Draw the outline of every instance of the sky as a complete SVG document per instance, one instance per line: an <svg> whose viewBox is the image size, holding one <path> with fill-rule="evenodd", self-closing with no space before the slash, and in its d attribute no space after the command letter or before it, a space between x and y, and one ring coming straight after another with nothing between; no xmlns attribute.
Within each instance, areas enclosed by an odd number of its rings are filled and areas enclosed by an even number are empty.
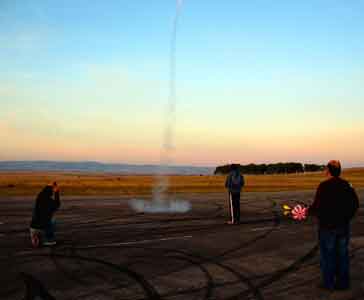
<svg viewBox="0 0 364 300"><path fill-rule="evenodd" d="M363 152L364 148L364 1L356 0L347 1L317 0L295 1L252 1L230 0L225 1L185 0L178 23L176 53L176 71L177 103L173 163L179 165L200 165L213 166L232 162L249 163L292 161L324 163L330 159L340 159L345 166L364 166ZM145 164L159 162L166 123L166 108L169 91L169 59L171 35L176 3L172 0L100 1L0 0L0 160L41 160L94 161Z"/></svg>

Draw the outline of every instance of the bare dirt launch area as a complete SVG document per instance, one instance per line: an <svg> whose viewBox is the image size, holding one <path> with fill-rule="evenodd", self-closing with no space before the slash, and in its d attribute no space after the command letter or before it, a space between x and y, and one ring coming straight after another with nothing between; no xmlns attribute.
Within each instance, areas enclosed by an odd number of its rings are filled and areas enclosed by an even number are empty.
<svg viewBox="0 0 364 300"><path fill-rule="evenodd" d="M362 204L352 226L351 255L352 289L344 292L337 291L330 293L317 288L320 278L316 220L312 218L299 223L283 216L281 204L310 203L313 199L315 185L324 178L321 174L247 177L247 187L241 198L242 223L238 225L227 225L228 215L227 196L222 186L224 177L195 176L183 181L183 176L171 178L170 194L190 202L193 208L186 214L149 214L133 212L128 202L135 198L150 199L151 177L137 177L145 183L144 188L137 188L141 183L133 177L110 175L101 176L42 174L6 174L1 175L0 220L0 299L8 300L37 299L91 299L164 299L168 300L187 299L242 299L273 300L334 299L351 300L364 298L364 213L362 202L364 196L363 175L352 171L346 175L356 185ZM29 238L29 224L35 197L41 185L53 179L57 179L62 189L61 199L62 205L57 215L57 245L51 248L32 249ZM107 193L106 182L115 188L114 193ZM88 191L83 193L82 186Z"/></svg>

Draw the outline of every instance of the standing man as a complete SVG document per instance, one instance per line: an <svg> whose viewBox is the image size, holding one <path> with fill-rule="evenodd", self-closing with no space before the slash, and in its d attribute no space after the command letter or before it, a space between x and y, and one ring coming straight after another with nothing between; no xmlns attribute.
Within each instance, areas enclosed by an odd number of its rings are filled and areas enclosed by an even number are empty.
<svg viewBox="0 0 364 300"><path fill-rule="evenodd" d="M231 166L231 170L229 174L226 179L225 186L228 190L229 196L229 205L231 217L231 220L227 223L230 224L239 224L240 222L240 194L242 189L244 185L244 177L240 174L240 170L239 169L240 165L236 164L232 164Z"/></svg>
<svg viewBox="0 0 364 300"><path fill-rule="evenodd" d="M54 213L59 209L60 205L59 187L55 181L53 184L50 184L44 187L37 197L33 211L32 219L30 227L31 237L33 246L37 247L40 243L40 234L44 232L44 238L43 245L47 246L51 246L56 244L55 237L55 223L53 219Z"/></svg>
<svg viewBox="0 0 364 300"><path fill-rule="evenodd" d="M319 287L330 290L336 289L343 290L350 288L350 269L349 252L348 248L350 239L350 221L354 216L359 206L359 200L355 191L349 182L341 178L341 165L339 161L332 160L327 164L326 173L328 179L319 184L313 204L309 208L308 213L316 215L318 219L319 225L320 264L322 276L322 283Z"/></svg>

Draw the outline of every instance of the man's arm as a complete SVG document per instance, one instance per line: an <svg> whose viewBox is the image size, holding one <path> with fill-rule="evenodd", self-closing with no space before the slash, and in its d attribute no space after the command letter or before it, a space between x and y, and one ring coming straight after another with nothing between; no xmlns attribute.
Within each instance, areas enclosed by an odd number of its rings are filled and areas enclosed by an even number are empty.
<svg viewBox="0 0 364 300"><path fill-rule="evenodd" d="M359 198L354 188L350 186L352 195L353 203L353 210L351 218L353 218L355 215L359 207Z"/></svg>
<svg viewBox="0 0 364 300"><path fill-rule="evenodd" d="M319 187L318 187L314 198L314 202L309 206L308 211L308 215L315 215L317 216L319 211L321 199L322 197L322 188L320 184Z"/></svg>
<svg viewBox="0 0 364 300"><path fill-rule="evenodd" d="M225 188L229 189L230 187L230 175L228 175L225 182Z"/></svg>
<svg viewBox="0 0 364 300"><path fill-rule="evenodd" d="M53 210L55 211L59 209L60 207L60 193L58 188L55 192L55 198L53 202Z"/></svg>

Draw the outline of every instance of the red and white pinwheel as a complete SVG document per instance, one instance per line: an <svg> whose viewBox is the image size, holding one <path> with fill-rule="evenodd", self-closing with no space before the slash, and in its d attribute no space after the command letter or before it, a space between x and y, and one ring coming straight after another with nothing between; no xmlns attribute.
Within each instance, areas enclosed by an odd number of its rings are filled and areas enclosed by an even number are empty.
<svg viewBox="0 0 364 300"><path fill-rule="evenodd" d="M301 221L307 218L307 208L299 204L293 208L291 212L293 219L300 221Z"/></svg>

